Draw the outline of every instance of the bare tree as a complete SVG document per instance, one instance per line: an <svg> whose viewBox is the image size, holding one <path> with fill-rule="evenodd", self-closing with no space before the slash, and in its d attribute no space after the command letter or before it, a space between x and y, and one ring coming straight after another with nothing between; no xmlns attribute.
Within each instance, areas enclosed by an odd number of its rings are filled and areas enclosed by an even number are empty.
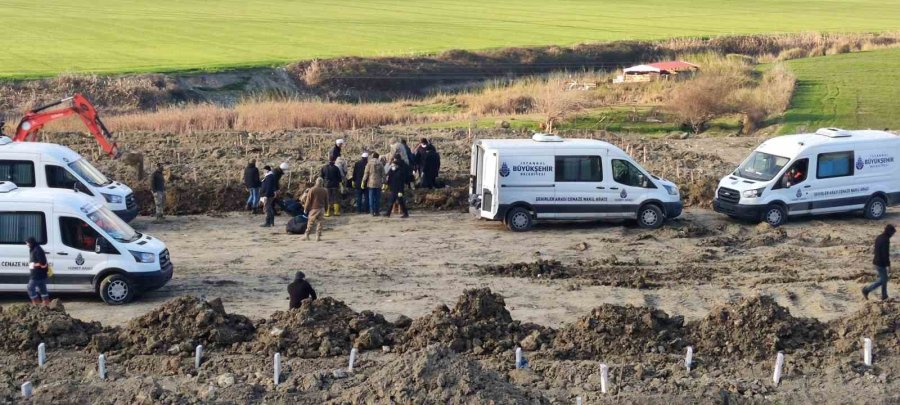
<svg viewBox="0 0 900 405"><path fill-rule="evenodd" d="M577 90L567 91L565 83L561 80L555 80L547 83L542 90L540 95L535 99L535 110L541 114L545 120L544 125L548 133L552 133L554 124L562 120L581 109L585 104L586 98L586 92Z"/></svg>

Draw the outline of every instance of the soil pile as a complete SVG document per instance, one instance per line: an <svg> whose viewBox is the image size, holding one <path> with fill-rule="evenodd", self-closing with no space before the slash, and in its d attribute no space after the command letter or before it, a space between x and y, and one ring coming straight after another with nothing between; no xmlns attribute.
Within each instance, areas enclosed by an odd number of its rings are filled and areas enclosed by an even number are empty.
<svg viewBox="0 0 900 405"><path fill-rule="evenodd" d="M253 336L255 329L251 321L245 316L226 313L220 299L215 299L208 302L196 297L183 296L178 298L168 301L156 309L138 318L131 320L118 335L118 341L114 348L120 348L132 354L167 354L192 353L196 345L201 344L209 348L228 348L237 343L250 340Z"/></svg>
<svg viewBox="0 0 900 405"><path fill-rule="evenodd" d="M75 347L83 347L89 344L93 335L102 332L102 326L97 322L86 322L70 317L58 301L54 301L49 307L35 306L28 304L12 305L0 308L0 349L7 351L35 351L40 343L44 343L48 348Z"/></svg>
<svg viewBox="0 0 900 405"><path fill-rule="evenodd" d="M335 356L348 354L353 347L363 350L377 349L394 343L395 327L380 315L370 311L356 312L340 301L327 297L314 300L305 300L299 309L275 312L269 319L261 321L254 341L244 347L250 352L258 352L262 351L270 353L280 352L284 355L307 358Z"/></svg>
<svg viewBox="0 0 900 405"><path fill-rule="evenodd" d="M770 359L779 351L813 350L823 343L825 329L823 324L812 318L794 318L787 309L781 306L768 296L758 296L714 308L706 318L688 324L690 340L695 346L695 351L709 356L751 359Z"/></svg>
<svg viewBox="0 0 900 405"><path fill-rule="evenodd" d="M572 277L570 273L567 269L560 261L554 260L538 260L537 262L527 263L518 263L494 265L488 265L478 266L479 270L483 273L490 275L530 278L538 278L561 279Z"/></svg>
<svg viewBox="0 0 900 405"><path fill-rule="evenodd" d="M448 344L451 349L457 352L471 351L475 354L490 353L497 353L514 348L518 342L528 337L522 344L536 348L549 341L553 330L532 324L523 324L513 320L501 295L493 293L488 288L466 290L452 310L444 306L438 307L430 314L414 321L405 335L410 348L423 348L437 342Z"/></svg>
<svg viewBox="0 0 900 405"><path fill-rule="evenodd" d="M560 330L553 341L553 349L557 357L564 359L595 359L612 356L638 356L645 353L670 353L681 350L685 345L682 334L683 316L671 317L663 311L645 307L623 306L605 304L594 309L591 313Z"/></svg>
<svg viewBox="0 0 900 405"><path fill-rule="evenodd" d="M869 338L873 340L876 352L900 354L900 301L895 298L881 302L869 302L859 311L849 317L836 320L828 324L829 330L833 333L835 350L841 353L847 353L863 349L863 338Z"/></svg>
<svg viewBox="0 0 900 405"><path fill-rule="evenodd" d="M350 404L373 403L438 404L539 404L549 402L538 393L525 390L506 381L495 372L485 369L475 361L465 358L442 346L431 346L424 350L409 352L382 367L368 378L364 384L353 388L332 403Z"/></svg>

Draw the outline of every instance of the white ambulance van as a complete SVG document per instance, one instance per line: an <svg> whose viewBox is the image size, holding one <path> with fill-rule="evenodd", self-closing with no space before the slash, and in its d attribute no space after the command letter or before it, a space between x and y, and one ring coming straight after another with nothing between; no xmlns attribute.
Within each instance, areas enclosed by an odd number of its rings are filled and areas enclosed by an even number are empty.
<svg viewBox="0 0 900 405"><path fill-rule="evenodd" d="M35 237L44 249L54 274L47 282L50 293L79 292L97 293L107 304L116 305L128 303L139 293L156 289L166 284L173 276L173 267L165 243L148 235L138 233L106 207L89 197L71 190L57 190L50 188L19 188L12 182L0 182L0 292L24 292L29 279L29 251L24 242L28 237Z"/></svg>
<svg viewBox="0 0 900 405"><path fill-rule="evenodd" d="M104 204L126 222L133 220L139 214L139 208L134 196L132 189L122 183L111 181L79 154L69 148L57 144L33 142L13 142L8 137L0 136L0 181L14 182L19 188L53 188L73 190L76 186L78 191L91 197L100 204Z"/></svg>
<svg viewBox="0 0 900 405"><path fill-rule="evenodd" d="M476 141L472 147L471 168L470 212L481 218L503 221L511 231L527 231L535 221L552 220L620 219L635 219L642 228L659 228L666 219L678 217L682 211L682 205L676 184L651 175L618 147L600 140L566 139L554 135L537 134L531 139L488 139Z"/></svg>
<svg viewBox="0 0 900 405"><path fill-rule="evenodd" d="M862 211L865 217L878 220L885 215L888 206L900 203L900 173L897 160L900 155L900 137L884 131L870 130L846 130L835 128L822 128L814 133L782 136L767 140L754 150L733 173L724 177L719 183L714 201L715 211L737 218L766 222L775 227L782 225L790 216L856 211Z"/></svg>

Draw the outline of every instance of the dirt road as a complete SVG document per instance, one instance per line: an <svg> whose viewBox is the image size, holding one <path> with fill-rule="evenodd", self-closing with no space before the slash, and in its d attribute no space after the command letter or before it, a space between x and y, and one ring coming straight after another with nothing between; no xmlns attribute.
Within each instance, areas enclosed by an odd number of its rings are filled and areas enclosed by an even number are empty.
<svg viewBox="0 0 900 405"><path fill-rule="evenodd" d="M691 318L703 317L715 304L760 292L771 295L795 315L828 320L856 311L862 304L859 288L871 278L869 245L882 225L851 215L796 220L779 229L735 222L709 211L693 209L660 230L643 230L628 225L597 223L544 224L527 233L509 233L498 223L478 221L463 213L413 213L409 220L352 215L329 219L323 242L307 242L283 232L284 217L277 217L278 228L259 229L260 217L243 215L171 217L165 224L154 224L144 217L136 220L136 227L167 242L177 270L171 284L124 307L111 307L90 296L63 297L69 312L77 318L103 321L106 325L122 324L173 297L187 294L222 298L229 311L260 318L287 307L285 287L297 269L304 271L320 294L342 300L356 310L373 310L393 319L402 314L412 317L424 315L440 304L452 304L465 288L487 286L504 296L514 318L552 326L572 321L602 303L648 305ZM580 277L554 280L507 277L485 274L476 266L532 262L550 258L582 269ZM896 221L900 215L891 214L887 221Z"/></svg>

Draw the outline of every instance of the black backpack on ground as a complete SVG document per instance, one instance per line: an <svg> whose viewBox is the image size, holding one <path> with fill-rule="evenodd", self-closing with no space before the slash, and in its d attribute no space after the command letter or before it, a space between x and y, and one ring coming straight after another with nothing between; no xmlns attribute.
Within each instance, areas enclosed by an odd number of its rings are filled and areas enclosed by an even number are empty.
<svg viewBox="0 0 900 405"><path fill-rule="evenodd" d="M305 234L308 220L307 214L301 214L293 217L286 225L286 232L289 234Z"/></svg>

